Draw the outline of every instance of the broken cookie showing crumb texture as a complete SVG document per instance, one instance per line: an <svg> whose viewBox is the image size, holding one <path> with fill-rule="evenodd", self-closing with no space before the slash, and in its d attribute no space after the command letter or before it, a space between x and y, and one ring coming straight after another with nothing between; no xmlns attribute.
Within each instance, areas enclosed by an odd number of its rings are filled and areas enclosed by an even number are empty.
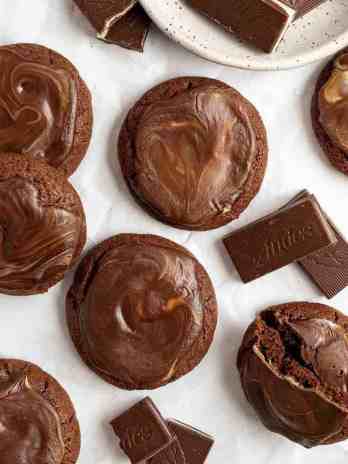
<svg viewBox="0 0 348 464"><path fill-rule="evenodd" d="M348 344L347 340L348 326L348 317L331 307L316 303L297 302L271 307L263 311L249 327L244 337L238 356L238 365L243 389L248 400L265 426L271 431L282 435L308 448L320 445L335 443L344 440L348 437Z"/></svg>
<svg viewBox="0 0 348 464"><path fill-rule="evenodd" d="M90 22L97 32L97 38L109 43L115 44L125 48L141 52L143 51L146 38L150 27L151 21L137 0L74 0L77 5Z"/></svg>
<svg viewBox="0 0 348 464"><path fill-rule="evenodd" d="M37 366L25 361L10 359L0 359L0 464L73 464L77 461L80 449L80 431L73 405L68 395L55 379L42 370Z"/></svg>

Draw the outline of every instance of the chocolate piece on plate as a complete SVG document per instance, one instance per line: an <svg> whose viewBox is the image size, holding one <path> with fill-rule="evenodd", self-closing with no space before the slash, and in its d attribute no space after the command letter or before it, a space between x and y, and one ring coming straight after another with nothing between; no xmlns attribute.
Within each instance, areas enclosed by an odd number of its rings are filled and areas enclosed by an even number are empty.
<svg viewBox="0 0 348 464"><path fill-rule="evenodd" d="M169 428L179 441L186 459L187 464L204 464L211 449L214 444L214 439L209 435L195 428L175 420L169 419L167 422Z"/></svg>
<svg viewBox="0 0 348 464"><path fill-rule="evenodd" d="M224 243L243 281L248 282L289 264L330 245L337 241L334 233L313 197L298 200L299 201L242 228L232 233L224 239Z"/></svg>
<svg viewBox="0 0 348 464"><path fill-rule="evenodd" d="M115 433L120 438L120 446L133 464L141 463L148 460L167 447L173 442L173 437L165 421L150 398L145 398L120 416L112 421L111 424ZM153 461L153 463L158 463L161 461Z"/></svg>
<svg viewBox="0 0 348 464"><path fill-rule="evenodd" d="M291 23L326 0L222 0L218 1L212 0L187 0L192 6L228 31L236 34L242 39L247 41L266 52L271 52L276 49L286 32Z"/></svg>

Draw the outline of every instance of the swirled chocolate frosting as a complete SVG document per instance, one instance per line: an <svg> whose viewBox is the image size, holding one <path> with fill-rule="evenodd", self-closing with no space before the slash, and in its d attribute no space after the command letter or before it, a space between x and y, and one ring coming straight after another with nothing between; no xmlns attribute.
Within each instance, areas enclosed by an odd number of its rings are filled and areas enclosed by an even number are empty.
<svg viewBox="0 0 348 464"><path fill-rule="evenodd" d="M290 321L278 316L270 310L261 314L261 318L250 328L245 340L254 340L253 344L246 348L248 342L242 345L239 356L239 367L243 388L249 401L253 406L264 424L272 431L282 434L306 447L310 447L342 440L345 436L348 417L347 389L348 383L348 342L345 330L342 326L324 318L309 318L301 317ZM274 322L269 326L268 322L272 317ZM262 314L269 314L265 318Z"/></svg>
<svg viewBox="0 0 348 464"><path fill-rule="evenodd" d="M76 84L72 74L62 67L58 68L54 64L46 65L35 62L9 47L0 47L0 68L1 72L0 87L0 151L29 154L35 157L44 159L53 166L59 166L68 156L72 146L75 128L77 97Z"/></svg>
<svg viewBox="0 0 348 464"><path fill-rule="evenodd" d="M198 227L219 215L229 214L232 206L242 193L251 173L257 150L255 131L250 120L245 103L229 89L215 87L211 85L203 85L197 88L185 91L168 99L163 99L149 106L143 114L138 125L135 144L136 145L135 176L134 187L139 198L153 210L177 224Z"/></svg>
<svg viewBox="0 0 348 464"><path fill-rule="evenodd" d="M39 394L33 390L28 379L24 373L6 382L0 382L0 464L62 464L65 450L62 434L60 420L54 408Z"/></svg>
<svg viewBox="0 0 348 464"><path fill-rule="evenodd" d="M197 278L195 261L189 254L164 246L143 245L131 241L107 251L100 260L88 286L85 301L80 311L81 337L90 361L96 369L122 382L135 384L140 387L169 381L175 374L177 363L191 350L201 333L203 321L203 308Z"/></svg>
<svg viewBox="0 0 348 464"><path fill-rule="evenodd" d="M319 97L320 123L333 143L348 156L348 52L336 58L333 70L329 79L320 92Z"/></svg>
<svg viewBox="0 0 348 464"><path fill-rule="evenodd" d="M70 266L75 254L81 231L81 219L73 213L54 206L42 206L37 188L33 184L17 176L7 180L0 181L0 292L14 294L18 291L30 291L37 287L44 288L59 272L64 273Z"/></svg>

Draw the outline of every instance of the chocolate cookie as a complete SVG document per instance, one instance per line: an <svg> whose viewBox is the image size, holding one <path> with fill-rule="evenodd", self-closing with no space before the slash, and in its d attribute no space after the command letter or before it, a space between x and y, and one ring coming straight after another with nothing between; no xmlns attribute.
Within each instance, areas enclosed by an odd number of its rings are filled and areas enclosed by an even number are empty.
<svg viewBox="0 0 348 464"><path fill-rule="evenodd" d="M65 176L70 176L76 169L85 155L90 142L92 127L92 112L90 92L76 69L67 59L55 52L43 46L30 44L17 44L0 47L1 73L2 77L0 87L0 152L13 152L31 156L38 159L42 159L52 166L59 169Z"/></svg>
<svg viewBox="0 0 348 464"><path fill-rule="evenodd" d="M348 47L339 53L329 62L320 75L317 83L312 101L312 120L314 131L323 150L332 164L339 170L348 176L348 67Z"/></svg>
<svg viewBox="0 0 348 464"><path fill-rule="evenodd" d="M268 150L266 133L262 120L253 105L236 91L223 82L206 78L184 77L165 82L146 93L130 111L120 132L118 148L122 172L133 196L148 212L161 221L179 228L194 230L206 230L219 227L239 217L260 189L266 167Z"/></svg>
<svg viewBox="0 0 348 464"><path fill-rule="evenodd" d="M66 303L67 319L71 337L82 358L91 369L109 383L124 389L153 389L173 381L189 372L200 363L211 345L217 322L217 305L213 287L206 271L189 251L173 242L157 236L149 235L122 234L104 241L93 249L80 263L73 284L68 293Z"/></svg>
<svg viewBox="0 0 348 464"><path fill-rule="evenodd" d="M270 430L280 434L308 448L319 445L335 443L344 440L348 437L348 317L331 307L316 303L295 302L271 307L262 312L249 327L244 337L238 356L238 366L244 391L248 400L265 426Z"/></svg>
<svg viewBox="0 0 348 464"><path fill-rule="evenodd" d="M1 464L32 464L36 463L55 464L73 464L77 461L80 449L80 430L73 405L68 395L55 379L35 365L25 361L10 359L0 359L0 458Z"/></svg>
<svg viewBox="0 0 348 464"><path fill-rule="evenodd" d="M0 153L0 293L15 295L27 295L46 292L50 287L62 280L65 274L76 262L80 255L86 240L86 228L84 211L79 196L71 185L61 173L43 161L16 154L6 154Z"/></svg>

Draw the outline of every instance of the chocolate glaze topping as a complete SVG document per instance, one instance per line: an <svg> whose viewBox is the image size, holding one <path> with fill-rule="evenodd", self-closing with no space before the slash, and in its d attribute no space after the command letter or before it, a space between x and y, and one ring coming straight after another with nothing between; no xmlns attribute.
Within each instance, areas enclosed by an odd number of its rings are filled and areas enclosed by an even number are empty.
<svg viewBox="0 0 348 464"><path fill-rule="evenodd" d="M52 206L41 206L38 190L33 184L23 179L15 177L7 180L0 181L0 292L16 294L16 290L29 291L37 284L41 287L48 283L59 272L64 273L70 265L75 255L81 231L81 219L71 212Z"/></svg>
<svg viewBox="0 0 348 464"><path fill-rule="evenodd" d="M332 73L329 79L320 92L319 97L320 123L333 143L344 152L348 157L348 53L345 53L336 59Z"/></svg>
<svg viewBox="0 0 348 464"><path fill-rule="evenodd" d="M301 352L303 360L309 365L311 365L316 374L320 379L324 383L335 386L345 393L348 391L348 342L344 331L342 327L330 321L319 319L312 319L308 320L298 321L289 324L301 339L302 343Z"/></svg>
<svg viewBox="0 0 348 464"><path fill-rule="evenodd" d="M28 379L25 374L17 374L5 382L0 382L0 458L1 464L62 464L65 450L59 417L53 407L39 394L33 390Z"/></svg>
<svg viewBox="0 0 348 464"><path fill-rule="evenodd" d="M181 225L185 225L198 227L217 215L229 213L231 206L239 198L250 175L257 150L255 133L246 110L242 104L229 89L222 89L207 84L198 88L192 89L168 99L159 101L149 106L142 116L138 125L136 140L136 175L133 185L135 191L143 202L150 208L155 210L172 221L176 221Z"/></svg>
<svg viewBox="0 0 348 464"><path fill-rule="evenodd" d="M170 380L175 373L177 362L190 351L200 334L203 320L203 308L197 280L194 260L191 256L164 246L154 246L128 242L106 252L99 261L96 271L89 282L85 300L80 313L81 332L84 345L90 360L96 369L127 383L132 382L140 386L157 383Z"/></svg>
<svg viewBox="0 0 348 464"><path fill-rule="evenodd" d="M53 65L48 66L34 62L10 48L6 47L0 47L0 67L1 71L0 90L0 151L30 154L35 157L42 158L54 166L60 165L68 156L72 146L74 136L77 98L76 83L71 74L63 68L58 68Z"/></svg>

